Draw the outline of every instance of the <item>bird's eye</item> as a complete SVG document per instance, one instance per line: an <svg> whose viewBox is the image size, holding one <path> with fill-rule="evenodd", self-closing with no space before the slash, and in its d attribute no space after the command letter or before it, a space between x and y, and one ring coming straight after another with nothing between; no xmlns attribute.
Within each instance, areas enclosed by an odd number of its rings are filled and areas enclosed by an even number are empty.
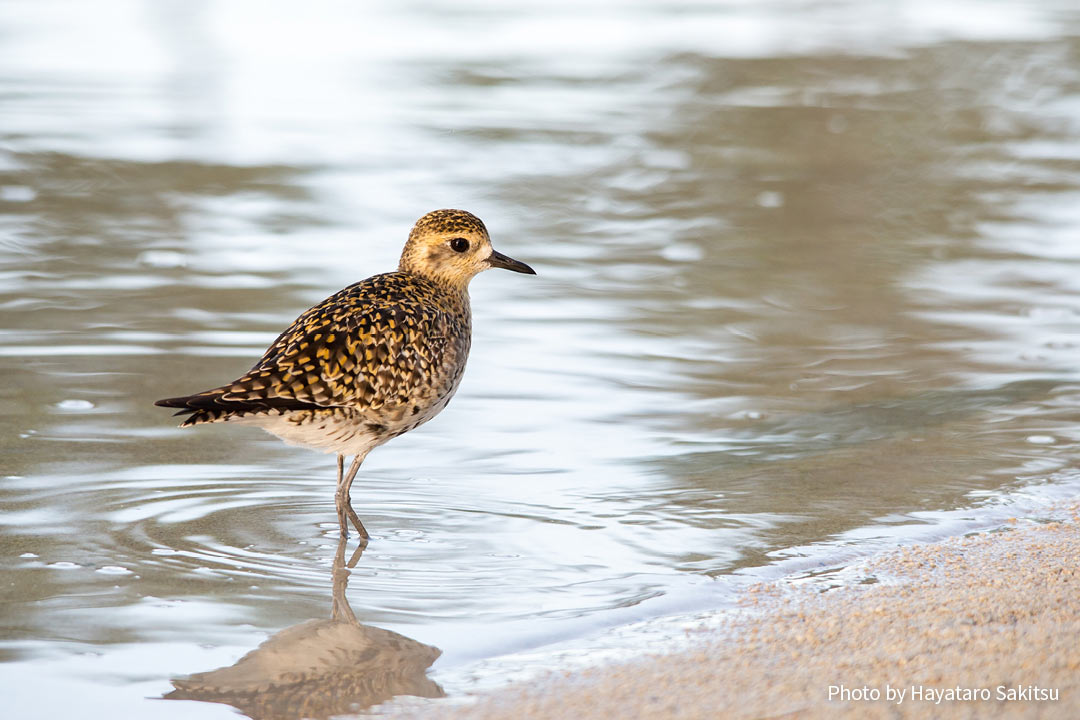
<svg viewBox="0 0 1080 720"><path fill-rule="evenodd" d="M467 239L461 237L451 238L450 245L455 252L462 253L469 249L469 243Z"/></svg>

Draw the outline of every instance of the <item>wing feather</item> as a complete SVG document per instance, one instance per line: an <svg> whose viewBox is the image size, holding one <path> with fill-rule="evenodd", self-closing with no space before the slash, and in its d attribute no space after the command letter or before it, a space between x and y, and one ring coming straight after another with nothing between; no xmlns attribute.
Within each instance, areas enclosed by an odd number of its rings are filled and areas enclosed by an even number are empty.
<svg viewBox="0 0 1080 720"><path fill-rule="evenodd" d="M433 299L436 289L424 281L398 273L380 274L340 291L300 315L274 342L247 373L226 385L191 396L161 400L158 405L181 408L180 414L205 412L205 418L191 417L188 422L210 420L230 412L260 412L345 407L361 409L378 408L388 403L406 403L419 384L444 361L450 338L457 331L454 316L438 307Z"/></svg>

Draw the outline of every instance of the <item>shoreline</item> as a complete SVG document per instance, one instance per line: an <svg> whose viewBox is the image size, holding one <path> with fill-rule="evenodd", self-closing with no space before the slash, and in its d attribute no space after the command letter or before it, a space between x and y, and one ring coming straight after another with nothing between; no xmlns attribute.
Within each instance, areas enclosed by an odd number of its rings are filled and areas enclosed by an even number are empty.
<svg viewBox="0 0 1080 720"><path fill-rule="evenodd" d="M919 545L904 545L853 563L842 571L861 580L826 588L821 582L792 582L788 579L757 583L740 593L739 607L692 634L688 649L575 671L561 673L448 702L393 702L378 711L406 718L617 718L859 718L934 717L947 718L1080 717L1080 508L1074 502L1051 521L1012 518L1000 528Z"/></svg>

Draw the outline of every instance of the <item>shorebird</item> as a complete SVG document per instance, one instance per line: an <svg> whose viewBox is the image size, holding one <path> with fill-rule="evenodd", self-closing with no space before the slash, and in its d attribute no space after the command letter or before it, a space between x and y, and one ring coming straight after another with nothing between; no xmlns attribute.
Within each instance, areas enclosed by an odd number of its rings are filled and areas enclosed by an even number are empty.
<svg viewBox="0 0 1080 720"><path fill-rule="evenodd" d="M155 405L181 409L175 415L189 415L179 427L219 422L233 422L260 427L290 444L337 455L336 509L342 536L348 536L348 521L365 540L370 537L351 504L351 485L363 461L372 449L430 420L447 406L461 381L471 343L471 312L467 286L475 275L492 267L535 275L533 268L494 250L484 223L470 212L442 208L419 218L406 241L397 271L373 276L343 289L301 314L272 344L249 371L231 383L192 395L158 400ZM351 454L353 460L346 474L343 461Z"/></svg>

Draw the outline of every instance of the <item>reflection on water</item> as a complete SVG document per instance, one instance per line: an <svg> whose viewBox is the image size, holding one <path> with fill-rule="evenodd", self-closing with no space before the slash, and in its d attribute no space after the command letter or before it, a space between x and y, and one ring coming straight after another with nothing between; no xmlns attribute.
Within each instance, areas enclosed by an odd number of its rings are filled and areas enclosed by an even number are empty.
<svg viewBox="0 0 1080 720"><path fill-rule="evenodd" d="M338 542L333 567L333 593L331 620L310 620L278 632L231 666L172 680L175 689L164 697L168 699L208 701L232 705L254 720L291 720L299 718L324 718L362 710L401 694L435 699L444 695L440 687L424 674L441 651L401 635L358 622L346 597L350 567L354 567L366 545L360 544L346 564L344 539Z"/></svg>
<svg viewBox="0 0 1080 720"><path fill-rule="evenodd" d="M243 372L297 313L356 280L393 267L412 221L432 207L465 207L485 218L497 246L541 272L528 286L487 273L472 284L475 333L471 362L454 402L438 419L372 453L352 496L374 538L349 583L355 619L442 649L431 676L453 694L445 676L472 661L576 636L609 624L689 607L724 605L740 576L799 556L811 567L874 538L895 539L919 522L940 529L937 511L960 508L973 515L1076 482L1080 284L1080 14L1073 3L786 2L553 4L333 4L333 11L227 3L0 3L0 564L6 584L0 608L0 681L18 717L59 716L76 698L111 718L142 718L173 677L234 663L268 635L326 613L325 580L334 556L333 459L287 447L251 428L177 430L151 402ZM154 703L154 716L210 717L233 710L213 703Z"/></svg>

